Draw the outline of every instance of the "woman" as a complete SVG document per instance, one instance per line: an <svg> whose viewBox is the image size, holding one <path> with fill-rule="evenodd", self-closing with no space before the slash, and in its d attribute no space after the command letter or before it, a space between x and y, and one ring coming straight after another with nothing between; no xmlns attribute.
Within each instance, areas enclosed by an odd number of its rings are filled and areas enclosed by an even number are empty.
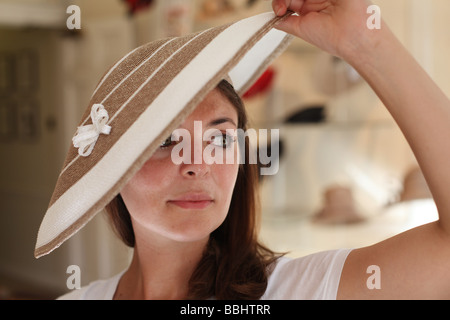
<svg viewBox="0 0 450 320"><path fill-rule="evenodd" d="M227 80L222 80L216 89L212 91L179 128L190 131L192 139L198 139L217 149L231 150L235 159L228 164L208 164L204 161L200 164L194 163L194 151L183 153L184 163L175 165L171 158L173 147L177 142L173 136L164 141L152 157L128 183L114 201L108 205L107 211L118 233L126 244L135 248L132 263L121 279L115 293L116 298L182 299L187 297L197 299L217 298L258 299L265 291L266 269L275 258L271 252L258 244L255 233L257 172L255 166L246 161L240 165L237 158L238 154L237 138L229 133L239 128L246 130L246 117L244 107L241 100ZM194 123L200 121L205 132L212 129L212 134L205 137L204 132L194 134ZM152 284L150 289L143 284ZM155 255L159 260L155 266ZM204 145L200 145L201 153Z"/></svg>
<svg viewBox="0 0 450 320"><path fill-rule="evenodd" d="M440 219L436 222L414 229L385 241L366 248L328 252L293 260L282 258L257 243L255 231L254 168L248 164L196 164L192 160L176 165L170 158L171 150L176 144L176 138L166 140L138 172L124 187L107 209L124 242L135 247L133 259L128 270L110 280L95 283L79 292L72 293L63 298L105 298L98 292L107 290L107 298L124 299L183 299L187 298L264 299L397 299L450 299L450 277L447 271L450 267L450 199L446 193L450 180L450 168L447 163L450 153L450 103L448 99L407 52L383 22L380 29L370 30L366 25L369 2L364 0L273 0L274 13L281 17L289 10L299 13L280 21L275 27L301 38L336 56L343 58L363 76L379 96L401 128L410 144L424 173L438 208ZM194 134L195 121L200 121L204 130L211 128L221 133L208 137L201 148L212 144L214 148L237 149L236 137L226 135L227 131L245 127L245 116L240 102L227 82L223 80L216 89L210 92L179 127ZM381 289L372 290L367 285L367 268L372 265L378 266L382 277Z"/></svg>

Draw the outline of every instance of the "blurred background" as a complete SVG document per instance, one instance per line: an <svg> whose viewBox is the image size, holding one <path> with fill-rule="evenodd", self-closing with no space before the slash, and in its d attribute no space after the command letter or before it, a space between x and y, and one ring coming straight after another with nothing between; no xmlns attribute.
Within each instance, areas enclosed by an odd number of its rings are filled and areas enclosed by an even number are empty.
<svg viewBox="0 0 450 320"><path fill-rule="evenodd" d="M0 299L52 299L67 291L68 266L80 266L82 286L96 279L110 277L127 267L132 252L116 239L101 213L84 229L51 254L36 261L33 254L37 233L73 135L98 81L105 71L125 54L137 46L159 38L182 35L271 10L271 1L261 0L0 0ZM279 171L275 176L262 176L260 182L262 207L261 240L274 250L287 252L293 257L335 248L353 248L372 244L413 227L435 220L437 213L426 184L407 143L382 104L370 88L349 65L297 39L246 94L245 100L254 128L280 129L281 151L278 159ZM450 2L446 0L377 0L382 16L402 42L444 91L450 97L450 36ZM76 12L66 10L71 4L80 7L80 29L68 29Z"/></svg>

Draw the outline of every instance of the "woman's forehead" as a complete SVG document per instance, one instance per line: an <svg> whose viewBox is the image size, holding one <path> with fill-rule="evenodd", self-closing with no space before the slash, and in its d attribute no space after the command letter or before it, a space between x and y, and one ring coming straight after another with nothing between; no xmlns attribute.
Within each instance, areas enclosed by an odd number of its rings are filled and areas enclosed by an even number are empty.
<svg viewBox="0 0 450 320"><path fill-rule="evenodd" d="M187 118L183 124L190 122L197 121L211 121L220 118L228 118L233 120L234 124L237 124L238 118L238 114L236 109L230 101L225 97L222 94L218 89L213 89L205 98L194 110Z"/></svg>

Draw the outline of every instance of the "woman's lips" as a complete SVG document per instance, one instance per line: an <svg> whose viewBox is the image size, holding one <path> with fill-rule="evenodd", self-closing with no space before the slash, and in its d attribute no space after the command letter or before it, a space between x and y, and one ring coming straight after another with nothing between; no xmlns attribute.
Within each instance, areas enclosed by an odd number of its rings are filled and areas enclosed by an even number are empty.
<svg viewBox="0 0 450 320"><path fill-rule="evenodd" d="M169 203L173 204L181 208L186 209L197 209L197 210L206 208L214 202L211 200L205 200L203 201L169 201Z"/></svg>
<svg viewBox="0 0 450 320"><path fill-rule="evenodd" d="M210 196L202 194L187 194L168 201L168 203L169 203L184 209L204 209L211 205L214 201Z"/></svg>

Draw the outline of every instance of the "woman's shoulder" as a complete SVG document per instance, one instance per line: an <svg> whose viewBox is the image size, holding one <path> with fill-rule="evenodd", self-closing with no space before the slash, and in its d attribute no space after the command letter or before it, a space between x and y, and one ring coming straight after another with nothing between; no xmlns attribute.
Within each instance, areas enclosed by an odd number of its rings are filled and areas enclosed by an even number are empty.
<svg viewBox="0 0 450 320"><path fill-rule="evenodd" d="M269 277L267 289L262 299L278 299L287 300L291 299L316 300L332 300L336 299L340 278L344 264L348 255L352 251L349 249L341 249L321 252L309 255L299 258L293 258L283 257L277 260L272 269Z"/></svg>
<svg viewBox="0 0 450 320"><path fill-rule="evenodd" d="M99 280L92 282L86 286L82 287L83 288L73 290L57 298L57 300L112 300L118 284L121 277L124 271L112 277L107 279Z"/></svg>

